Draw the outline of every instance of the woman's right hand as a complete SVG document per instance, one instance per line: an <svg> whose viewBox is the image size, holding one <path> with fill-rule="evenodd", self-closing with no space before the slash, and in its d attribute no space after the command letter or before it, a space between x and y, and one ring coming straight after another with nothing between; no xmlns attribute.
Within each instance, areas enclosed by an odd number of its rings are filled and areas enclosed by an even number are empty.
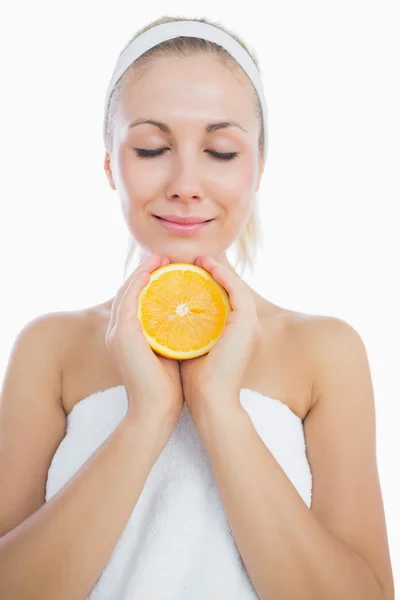
<svg viewBox="0 0 400 600"><path fill-rule="evenodd" d="M146 423L163 424L168 437L178 421L184 402L179 365L178 361L160 356L152 350L144 336L141 323L137 317L138 303L138 296L150 279L150 273L156 269L170 263L169 259L153 254L146 260L131 274L118 291L113 302L110 319L105 339L105 343L122 378L128 398L128 408L127 417L146 421Z"/></svg>

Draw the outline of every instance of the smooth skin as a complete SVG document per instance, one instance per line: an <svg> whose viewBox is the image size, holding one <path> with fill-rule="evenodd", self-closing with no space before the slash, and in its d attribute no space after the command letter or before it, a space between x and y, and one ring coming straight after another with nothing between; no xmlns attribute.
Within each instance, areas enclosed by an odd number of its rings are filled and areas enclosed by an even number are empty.
<svg viewBox="0 0 400 600"><path fill-rule="evenodd" d="M113 303L109 325L105 337L106 345L118 369L128 395L128 412L127 416L133 420L160 419L163 423L167 418L171 428L165 430L168 439L180 415L184 402L178 361L163 357L154 352L149 345L143 333L142 326L137 316L139 294L149 281L151 273L158 268L169 264L169 259L153 255L144 261L125 282L118 292Z"/></svg>
<svg viewBox="0 0 400 600"><path fill-rule="evenodd" d="M179 390L177 364L144 350L131 304L150 275L134 276L104 307L113 315L105 342L127 388L130 411L107 440L48 503L43 500L49 463L65 434L65 415L60 404L60 349L64 331L53 314L30 323L17 338L6 372L1 395L0 428L0 584L3 596L15 600L80 600L86 597L102 573L143 489L148 476L178 418L182 400ZM216 422L214 412L203 431L221 492L240 550L257 587L268 590L266 597L277 597L290 571L296 594L299 583L307 572L309 589L327 589L327 582L334 581L336 565L347 565L347 597L355 598L354 590L364 592L363 573L376 573L381 587L370 588L370 597L389 600L394 597L383 511L374 456L373 401L365 356L356 337L340 324L317 316L291 326L285 342L301 336L316 368L314 405L304 424L314 481L312 510L307 512L248 422L244 430L235 419ZM185 59L165 57L150 66L150 70L124 88L115 124L112 148L105 155L104 167L111 189L118 191L124 219L144 258L167 256L170 262L195 263L196 258L209 255L233 272L225 254L241 233L250 214L264 165L258 145L259 127L251 85L244 74L234 73L207 55ZM176 236L162 227L154 215L201 216L214 222L193 237ZM278 313L279 309L249 288L258 316ZM285 556L297 539L307 541L308 572L301 568L304 552ZM234 120L239 126L206 131L207 123ZM265 539L274 540L266 549L256 545L261 522ZM141 158L137 149L162 150L158 157ZM136 119L153 119L165 125L145 124L129 126ZM237 153L232 160L222 160L213 153ZM242 481L250 493L244 496L237 493ZM326 545L328 530L334 536L335 546ZM293 539L291 524L296 523L301 534ZM362 560L351 557L346 548L352 548ZM169 390L163 400L160 381ZM263 491L260 495L260 472L263 476ZM336 588L334 597L344 600ZM155 413L164 412L165 422ZM269 564L267 576L261 568Z"/></svg>
<svg viewBox="0 0 400 600"><path fill-rule="evenodd" d="M112 433L59 492L37 510L11 529L0 515L0 579L1 598L13 600L81 600L90 593L107 563L139 498L151 470L170 437L182 409L183 401L179 363L156 355L148 345L136 315L138 295L149 279L152 271L169 262L153 256L136 269L116 294L106 339L107 347L118 366L126 388L128 401L127 413ZM54 329L54 319L45 316L24 328L15 343L2 388L0 420L0 481L2 492L0 499L0 514L10 515L13 497L23 497L32 489L32 503L39 492L44 496L44 485L53 450L64 435L61 414L55 413L56 400L49 402L52 380L46 375L49 367L48 358L54 351L54 340L48 337L49 320ZM21 373L28 374L33 361L34 376L20 385ZM19 483L21 494L13 493ZM28 469L30 457L33 465Z"/></svg>

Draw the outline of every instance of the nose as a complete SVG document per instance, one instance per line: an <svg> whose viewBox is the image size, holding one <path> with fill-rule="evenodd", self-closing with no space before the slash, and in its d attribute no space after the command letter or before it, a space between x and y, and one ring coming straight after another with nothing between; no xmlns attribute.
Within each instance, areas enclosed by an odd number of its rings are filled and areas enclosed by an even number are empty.
<svg viewBox="0 0 400 600"><path fill-rule="evenodd" d="M184 202L189 202L193 200L200 200L204 198L204 191L201 179L200 165L197 157L193 155L182 157L174 156L172 171L168 185L167 192L167 197L171 200L180 200Z"/></svg>

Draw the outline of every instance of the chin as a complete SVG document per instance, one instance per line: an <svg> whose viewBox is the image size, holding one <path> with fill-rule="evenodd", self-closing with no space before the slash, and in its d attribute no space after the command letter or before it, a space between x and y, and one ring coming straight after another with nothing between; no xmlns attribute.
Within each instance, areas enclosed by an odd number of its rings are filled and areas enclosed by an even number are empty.
<svg viewBox="0 0 400 600"><path fill-rule="evenodd" d="M192 248L188 247L187 240L185 246L180 248L173 244L169 245L169 244L161 245L158 249L154 248L153 252L155 252L161 256L167 256L171 263L179 263L194 264L196 258L207 253L205 249L202 244L194 244Z"/></svg>
<svg viewBox="0 0 400 600"><path fill-rule="evenodd" d="M165 252L165 254L169 259L171 263L179 263L194 264L195 261L197 257L201 255L200 253L195 254L186 252L180 253L171 253Z"/></svg>

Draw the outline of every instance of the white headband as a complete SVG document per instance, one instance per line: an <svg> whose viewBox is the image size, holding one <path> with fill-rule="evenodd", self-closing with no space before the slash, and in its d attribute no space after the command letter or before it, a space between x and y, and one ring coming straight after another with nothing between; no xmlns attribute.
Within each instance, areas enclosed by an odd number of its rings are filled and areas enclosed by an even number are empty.
<svg viewBox="0 0 400 600"><path fill-rule="evenodd" d="M187 20L158 25L146 31L130 43L117 60L107 91L105 103L103 132L105 138L106 128L106 118L110 97L115 86L119 80L132 63L151 48L164 41L177 37L195 37L208 40L221 46L229 52L246 73L253 84L259 96L262 109L264 128L264 159L266 163L267 153L267 107L263 90L263 86L259 72L252 58L237 41L224 31L210 24Z"/></svg>

